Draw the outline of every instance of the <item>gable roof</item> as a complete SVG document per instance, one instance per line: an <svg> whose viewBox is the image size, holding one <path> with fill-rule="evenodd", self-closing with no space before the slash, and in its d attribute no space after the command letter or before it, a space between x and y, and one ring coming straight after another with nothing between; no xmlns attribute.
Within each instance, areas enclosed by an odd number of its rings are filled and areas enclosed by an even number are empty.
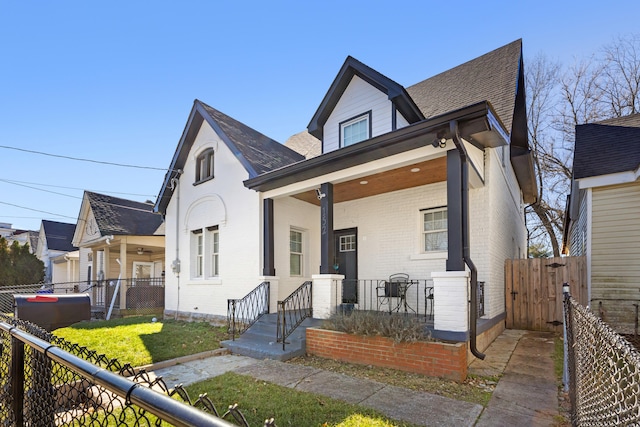
<svg viewBox="0 0 640 427"><path fill-rule="evenodd" d="M342 66L317 110L310 122L307 128L309 133L320 140L323 140L323 127L338 102L354 76L357 76L386 94L390 100L408 121L410 123L414 123L423 119L424 117L403 86L390 79L382 74L350 56L348 56Z"/></svg>
<svg viewBox="0 0 640 427"><path fill-rule="evenodd" d="M284 145L302 155L307 159L318 156L322 153L321 141L312 135L307 131L303 131L289 137L285 142Z"/></svg>
<svg viewBox="0 0 640 427"><path fill-rule="evenodd" d="M78 249L72 243L73 236L76 228L76 224L65 223L46 220L42 220L42 225L45 235L48 250L53 250L65 252L72 252Z"/></svg>
<svg viewBox="0 0 640 427"><path fill-rule="evenodd" d="M185 164L194 141L203 122L206 121L235 156L252 178L266 172L304 160L304 156L257 131L235 119L196 99L188 120L165 178L154 208L156 212L164 212L173 192L170 184L172 179L178 177Z"/></svg>
<svg viewBox="0 0 640 427"><path fill-rule="evenodd" d="M619 118L610 119L591 124L577 125L576 130L573 169L573 178L577 179L637 170L640 166L640 113Z"/></svg>
<svg viewBox="0 0 640 427"><path fill-rule="evenodd" d="M153 204L138 202L87 191L85 191L85 197L89 204L90 208L93 213L101 235L124 235L147 236L156 235L156 232L161 225L163 221L161 216L153 212Z"/></svg>
<svg viewBox="0 0 640 427"><path fill-rule="evenodd" d="M519 39L508 44L411 86L406 89L425 117L432 117L483 101L489 101L507 131L511 133L513 125L513 118L516 108L525 108L523 92L521 101L517 99L517 93L523 89L519 81L522 71L522 40ZM515 104L522 101L522 105Z"/></svg>

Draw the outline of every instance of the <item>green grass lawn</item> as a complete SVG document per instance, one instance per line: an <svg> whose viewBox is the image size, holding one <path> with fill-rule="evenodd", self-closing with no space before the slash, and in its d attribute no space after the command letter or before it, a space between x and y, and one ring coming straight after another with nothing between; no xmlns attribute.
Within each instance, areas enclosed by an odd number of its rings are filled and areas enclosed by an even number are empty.
<svg viewBox="0 0 640 427"><path fill-rule="evenodd" d="M84 322L65 328L57 329L54 334L70 342L79 344L97 352L104 354L109 358L117 358L122 364L129 363L135 367L219 348L219 341L227 339L226 328L212 326L205 322L187 322L161 319L152 323L152 316L141 316L105 321Z"/></svg>
<svg viewBox="0 0 640 427"><path fill-rule="evenodd" d="M204 393L212 400L221 416L228 406L235 403L247 420L250 426L262 426L265 419L273 417L279 427L290 426L389 427L394 426L411 427L411 424L390 420L377 411L315 394L297 391L234 373L227 373L220 376L191 385L187 387L190 396L197 396Z"/></svg>

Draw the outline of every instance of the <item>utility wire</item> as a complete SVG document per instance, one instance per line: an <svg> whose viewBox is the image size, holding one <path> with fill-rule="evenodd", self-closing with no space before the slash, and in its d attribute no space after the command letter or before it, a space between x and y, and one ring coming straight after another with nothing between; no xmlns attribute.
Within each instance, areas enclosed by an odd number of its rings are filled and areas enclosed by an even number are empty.
<svg viewBox="0 0 640 427"><path fill-rule="evenodd" d="M47 191L36 187L28 187L28 184L32 185L65 189L74 190L85 191L89 191L97 193L105 194L118 194L135 196L146 197L157 197L154 195L135 193L119 192L103 190L93 190L81 188L38 183L21 181L14 180L2 178L0 178L0 182L10 183L10 184L27 186L27 187L42 191ZM54 194L58 194L70 197L76 197L62 193L58 193L49 191ZM80 196L75 198L81 198Z"/></svg>
<svg viewBox="0 0 640 427"><path fill-rule="evenodd" d="M0 182L4 182L10 184L23 187L32 189L49 193L77 199L82 199L82 197L74 196L58 192L47 190L16 182L13 182L8 180L0 179Z"/></svg>
<svg viewBox="0 0 640 427"><path fill-rule="evenodd" d="M47 214L56 216L69 218L73 219L77 219L78 218L74 217L66 215L58 214L46 211L40 210L35 209L22 206L5 202L0 201L0 204L2 204L28 210Z"/></svg>
<svg viewBox="0 0 640 427"><path fill-rule="evenodd" d="M91 159L87 159L60 155L42 152L33 150L29 150L10 146L0 145L0 148L8 149L18 151L47 156L66 159L70 160L81 161L100 164L123 167L142 169L156 170L161 171L170 171L165 168L161 168L118 163L101 161Z"/></svg>

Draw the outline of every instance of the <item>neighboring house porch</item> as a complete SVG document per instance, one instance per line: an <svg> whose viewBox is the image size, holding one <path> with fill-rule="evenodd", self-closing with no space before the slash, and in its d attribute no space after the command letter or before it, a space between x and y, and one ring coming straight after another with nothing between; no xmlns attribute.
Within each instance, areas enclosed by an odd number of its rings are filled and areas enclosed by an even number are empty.
<svg viewBox="0 0 640 427"><path fill-rule="evenodd" d="M164 235L161 216L152 213L152 205L85 191L73 243L78 245L82 287L81 292L90 292L94 309L105 311L104 315L115 314L126 314L125 310L134 310L145 304L139 299L151 298L147 306L164 307ZM146 288L157 287L157 292ZM130 296L135 299L135 303L129 300ZM155 294L162 293L162 298Z"/></svg>

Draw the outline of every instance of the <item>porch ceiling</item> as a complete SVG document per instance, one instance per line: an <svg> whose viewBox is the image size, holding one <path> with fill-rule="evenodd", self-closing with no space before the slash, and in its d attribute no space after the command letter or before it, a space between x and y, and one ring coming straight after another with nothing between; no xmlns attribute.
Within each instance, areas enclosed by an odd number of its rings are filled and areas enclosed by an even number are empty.
<svg viewBox="0 0 640 427"><path fill-rule="evenodd" d="M417 163L339 183L334 183L334 203L338 203L405 189L447 181L446 156L435 159ZM298 199L319 206L320 202L317 197L315 190L311 190L292 196ZM417 168L419 171L411 172ZM367 184L361 184L364 180Z"/></svg>

